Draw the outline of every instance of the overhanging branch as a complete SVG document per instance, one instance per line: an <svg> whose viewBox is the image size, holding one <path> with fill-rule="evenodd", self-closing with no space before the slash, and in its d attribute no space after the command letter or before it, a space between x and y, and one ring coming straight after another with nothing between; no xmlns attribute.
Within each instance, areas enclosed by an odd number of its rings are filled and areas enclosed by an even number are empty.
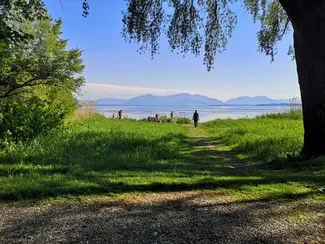
<svg viewBox="0 0 325 244"><path fill-rule="evenodd" d="M290 20L291 19L287 18L283 31L279 36L279 39L282 39L283 37L287 32L289 27L290 21Z"/></svg>

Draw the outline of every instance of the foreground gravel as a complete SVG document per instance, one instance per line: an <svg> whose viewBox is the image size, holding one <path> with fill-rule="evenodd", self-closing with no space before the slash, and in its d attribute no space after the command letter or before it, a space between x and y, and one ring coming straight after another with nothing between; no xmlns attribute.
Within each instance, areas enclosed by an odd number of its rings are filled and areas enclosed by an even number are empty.
<svg viewBox="0 0 325 244"><path fill-rule="evenodd" d="M63 206L48 205L23 207L0 206L1 215L0 220L0 243L90 243L176 243L309 243L325 243L325 230L324 205L307 211L307 216L296 219L295 211L301 207L298 202L285 203L267 202L236 202L225 196L221 196L191 192L177 193L160 193L131 198L118 202L96 203L92 202L81 204L75 203Z"/></svg>

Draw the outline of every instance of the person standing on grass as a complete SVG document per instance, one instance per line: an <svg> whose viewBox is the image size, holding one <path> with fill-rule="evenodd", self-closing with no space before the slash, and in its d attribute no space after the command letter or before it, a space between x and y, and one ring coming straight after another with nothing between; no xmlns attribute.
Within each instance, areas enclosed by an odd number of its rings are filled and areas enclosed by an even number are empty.
<svg viewBox="0 0 325 244"><path fill-rule="evenodd" d="M159 119L159 116L156 112L155 119L157 123Z"/></svg>
<svg viewBox="0 0 325 244"><path fill-rule="evenodd" d="M121 109L118 113L119 119L123 118L122 117L122 111Z"/></svg>
<svg viewBox="0 0 325 244"><path fill-rule="evenodd" d="M174 116L174 112L172 111L170 114L170 120L172 124L173 122Z"/></svg>
<svg viewBox="0 0 325 244"><path fill-rule="evenodd" d="M199 115L196 109L193 115L194 126L197 127L198 125L199 117Z"/></svg>

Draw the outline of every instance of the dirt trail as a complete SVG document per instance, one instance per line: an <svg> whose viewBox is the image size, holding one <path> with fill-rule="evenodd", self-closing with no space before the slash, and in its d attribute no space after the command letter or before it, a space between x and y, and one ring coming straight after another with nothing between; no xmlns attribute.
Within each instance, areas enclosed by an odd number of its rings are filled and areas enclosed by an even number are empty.
<svg viewBox="0 0 325 244"><path fill-rule="evenodd" d="M201 127L194 128L194 127L188 125L189 131L189 135L192 141L192 144L197 147L203 149L207 155L211 155L212 156L217 160L222 161L225 163L224 167L227 167L235 169L240 168L245 168L249 166L243 161L235 158L235 156L230 152L223 150L220 149L219 146L221 143L221 138L210 138L205 130Z"/></svg>

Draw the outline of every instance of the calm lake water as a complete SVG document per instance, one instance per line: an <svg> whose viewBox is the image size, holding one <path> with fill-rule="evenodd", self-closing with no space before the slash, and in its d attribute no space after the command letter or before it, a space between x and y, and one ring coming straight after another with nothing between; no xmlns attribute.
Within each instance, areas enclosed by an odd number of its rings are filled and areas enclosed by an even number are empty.
<svg viewBox="0 0 325 244"><path fill-rule="evenodd" d="M103 115L107 117L112 117L114 112L116 116L118 112L121 108L123 111L123 117L126 116L131 118L140 119L146 118L149 116L155 116L156 112L161 116L170 116L171 111L174 111L174 115L177 117L184 117L191 118L193 114L194 110L197 110L200 116L200 122L204 122L220 118L221 119L230 118L234 119L241 118L251 118L260 115L268 113L274 113L286 111L289 109L289 106L202 106L194 107L190 106L186 107L184 106L180 107L174 106L166 106L162 107L158 106L127 106L106 105L102 106L98 106L98 108Z"/></svg>

